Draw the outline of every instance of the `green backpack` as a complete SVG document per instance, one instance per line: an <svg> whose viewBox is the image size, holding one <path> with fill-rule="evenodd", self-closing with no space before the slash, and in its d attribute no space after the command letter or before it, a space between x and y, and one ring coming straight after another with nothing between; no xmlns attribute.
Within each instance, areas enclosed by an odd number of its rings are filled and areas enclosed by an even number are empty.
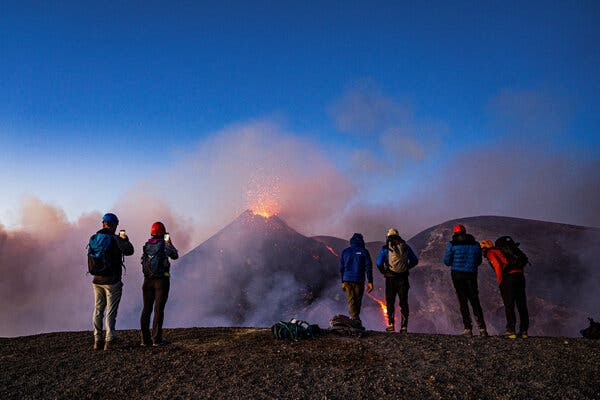
<svg viewBox="0 0 600 400"><path fill-rule="evenodd" d="M314 338L322 333L322 332L318 325L312 325L305 321L295 319L291 319L289 322L281 321L278 322L271 327L271 330L274 338L283 340L290 339L296 342L308 338Z"/></svg>

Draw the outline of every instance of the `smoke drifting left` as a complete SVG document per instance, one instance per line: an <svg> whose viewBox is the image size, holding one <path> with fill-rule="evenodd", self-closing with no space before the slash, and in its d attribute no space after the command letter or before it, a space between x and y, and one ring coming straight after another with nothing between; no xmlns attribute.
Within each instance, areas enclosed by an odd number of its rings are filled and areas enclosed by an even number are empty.
<svg viewBox="0 0 600 400"><path fill-rule="evenodd" d="M86 247L89 236L101 228L101 212L93 212L82 216L74 222L69 222L61 208L42 203L38 198L29 197L22 200L21 219L21 228L17 230L7 230L0 225L0 330L0 336L13 336L52 331L91 329L91 314L93 306L93 294L91 286L91 276L87 274ZM140 300L137 288L141 287L141 274L138 267L141 246L149 235L149 226L157 219L162 220L171 231L175 245L184 250L190 246L185 221L173 215L165 204L155 199L150 199L134 189L113 209L121 219L120 228L126 229L134 245L136 253L125 261L128 268L124 279L126 287L119 312L119 327L136 327Z"/></svg>
<svg viewBox="0 0 600 400"><path fill-rule="evenodd" d="M9 336L38 333L53 330L70 330L87 328L90 320L89 313L92 302L89 283L85 278L84 249L90 233L96 228L101 217L100 213L93 213L83 216L73 223L68 222L63 211L55 207L44 204L35 198L25 198L22 205L22 230L7 231L2 227L0 231L0 273L3 277L0 283L0 336Z"/></svg>

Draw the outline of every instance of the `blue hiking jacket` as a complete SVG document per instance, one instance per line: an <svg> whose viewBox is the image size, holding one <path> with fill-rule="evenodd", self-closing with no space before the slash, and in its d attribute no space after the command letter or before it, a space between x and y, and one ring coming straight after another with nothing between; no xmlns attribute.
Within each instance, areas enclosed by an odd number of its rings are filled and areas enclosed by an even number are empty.
<svg viewBox="0 0 600 400"><path fill-rule="evenodd" d="M453 235L452 241L449 242L446 249L444 260L445 265L450 266L452 271L470 272L472 273L477 272L478 267L482 262L482 253L480 245L471 234L458 233L458 234Z"/></svg>
<svg viewBox="0 0 600 400"><path fill-rule="evenodd" d="M361 234L355 233L350 240L350 246L343 251L340 257L340 270L342 282L348 282L365 283L365 273L369 283L373 283L372 262L370 254L365 247L364 239Z"/></svg>

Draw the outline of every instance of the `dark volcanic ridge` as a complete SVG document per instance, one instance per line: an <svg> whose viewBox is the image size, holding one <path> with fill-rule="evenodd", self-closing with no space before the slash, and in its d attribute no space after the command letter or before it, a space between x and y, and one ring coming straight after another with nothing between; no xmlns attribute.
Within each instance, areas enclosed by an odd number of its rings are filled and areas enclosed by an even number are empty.
<svg viewBox="0 0 600 400"><path fill-rule="evenodd" d="M339 287L339 255L348 244L348 240L329 236L305 237L291 228L278 216L267 218L246 211L230 224L184 256L177 264L173 288L186 296L173 293L171 309L177 310L168 320L171 326L201 325L206 326L267 326L278 320L297 317L324 325L335 313L346 313L345 297ZM521 243L521 248L528 254L532 264L526 271L533 334L575 336L588 316L598 312L598 303L590 297L594 287L600 287L600 273L593 263L592 249L600 247L600 229L497 216L479 216L448 221L422 232L408 241L420 259L420 265L411 272L411 288L409 302L411 306L411 327L414 331L434 333L455 333L463 329L449 270L442 261L446 245L452 234L452 226L461 222L478 240L495 238L508 233ZM505 321L503 306L492 269L484 260L479 275L481 298L490 332L503 333ZM384 329L386 320L381 307L385 297L385 280L374 267L375 289L372 295L365 295L361 317L368 329ZM367 245L374 263L383 242L370 240Z"/></svg>
<svg viewBox="0 0 600 400"><path fill-rule="evenodd" d="M582 339L535 337L525 340L509 340L498 337L484 339L442 335L369 332L362 338L329 335L296 343L272 339L269 329L237 328L193 328L166 330L165 334L172 344L157 348L143 348L138 345L139 331L119 331L121 342L113 351L92 351L92 335L88 332L56 333L0 340L0 399L112 399L135 398L171 399L186 398L237 399L388 399L392 398L421 399L541 399L580 400L600 398L600 342Z"/></svg>

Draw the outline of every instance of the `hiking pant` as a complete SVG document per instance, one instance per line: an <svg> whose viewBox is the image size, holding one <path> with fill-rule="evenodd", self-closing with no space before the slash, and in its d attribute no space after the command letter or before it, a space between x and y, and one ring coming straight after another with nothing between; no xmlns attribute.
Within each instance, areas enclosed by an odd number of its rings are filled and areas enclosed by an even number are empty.
<svg viewBox="0 0 600 400"><path fill-rule="evenodd" d="M464 326L465 329L472 329L472 322L468 304L470 302L479 328L484 330L486 327L482 309L479 298L478 288L477 273L472 273L452 270L451 273L453 283L458 299Z"/></svg>
<svg viewBox="0 0 600 400"><path fill-rule="evenodd" d="M154 343L159 343L162 339L162 328L164 317L164 310L168 297L170 286L170 279L165 277L161 278L149 278L145 277L142 288L143 300L143 308L140 319L142 342L147 344ZM151 313L154 308L154 317L151 335L149 327Z"/></svg>
<svg viewBox="0 0 600 400"><path fill-rule="evenodd" d="M115 327L118 307L121 299L123 283L118 281L117 283L110 285L93 284L95 303L93 318L94 332L94 337L95 341L102 341L102 335L104 315L106 308L106 319L105 323L106 331L106 341L112 341L115 337Z"/></svg>
<svg viewBox="0 0 600 400"><path fill-rule="evenodd" d="M347 297L349 308L350 317L354 319L360 320L360 312L362 303L362 299L364 292L364 283L350 282L343 282L342 285Z"/></svg>
<svg viewBox="0 0 600 400"><path fill-rule="evenodd" d="M388 324L393 326L395 319L395 300L397 295L399 298L399 304L402 318L401 323L402 328L407 326L409 313L408 296L409 287L408 272L397 276L385 278L385 289Z"/></svg>
<svg viewBox="0 0 600 400"><path fill-rule="evenodd" d="M529 319L525 288L525 279L523 273L516 273L512 274L504 274L500 286L500 290L505 309L506 319L507 322L506 327L507 332L515 332L516 323L515 304L519 313L520 323L520 332L524 332L528 331L529 325Z"/></svg>

